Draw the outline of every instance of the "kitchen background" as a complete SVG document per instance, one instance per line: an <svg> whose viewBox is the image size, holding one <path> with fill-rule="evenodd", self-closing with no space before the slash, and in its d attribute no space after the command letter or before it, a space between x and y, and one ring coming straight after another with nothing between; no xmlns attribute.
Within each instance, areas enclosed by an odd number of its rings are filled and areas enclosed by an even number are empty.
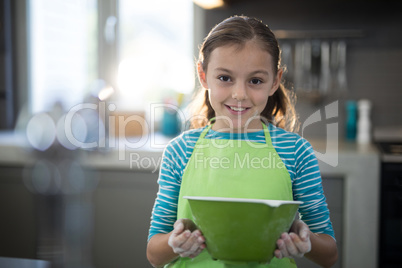
<svg viewBox="0 0 402 268"><path fill-rule="evenodd" d="M234 14L254 16L264 21L274 30L284 30L305 32L308 40L345 40L347 47L347 61L346 65L347 87L346 91L332 90L318 105L313 105L307 100L299 98L298 106L301 122L308 116L312 114L318 106L326 104L339 99L340 130L344 130L345 108L345 100L369 99L373 105L372 118L373 126L402 125L401 105L402 95L401 85L402 55L402 38L400 34L402 29L402 20L398 14L400 5L395 1L305 1L301 2L289 1L234 1L230 8L213 10L206 12L204 20L205 32L224 18ZM308 135L325 136L324 127L319 124L308 129ZM335 31L334 37L338 34L339 38L325 38L325 32L331 37L331 31ZM356 36L349 34L355 30ZM281 40L282 45L288 40ZM314 30L318 32L314 37ZM321 33L323 38L319 39Z"/></svg>
<svg viewBox="0 0 402 268"><path fill-rule="evenodd" d="M211 28L225 18L234 15L245 15L257 17L269 25L277 34L283 47L290 49L293 62L288 60L288 80L293 79L301 125L316 111L320 111L324 119L302 128L302 135L313 141L314 150L339 159L332 167L329 161L320 161L324 186L337 235L341 255L336 267L386 267L379 260L379 201L380 155L371 144L361 147L352 140L345 141L346 101L366 99L372 103L370 118L373 128L402 125L401 105L402 95L402 29L401 4L397 1L373 1L344 0L316 1L227 0L225 7L207 10L189 1L149 1L147 6L143 1L91 0L63 5L61 1L31 0L1 0L0 73L0 165L0 210L3 220L0 226L0 265L3 257L47 260L60 257L60 247L83 263L97 267L150 267L145 258L145 248L150 214L157 189L157 172L151 172L158 164L134 168L129 161L133 154L143 159L158 160L163 147L124 150L126 156L123 160L116 150L71 151L53 144L34 150L25 149L25 140L11 130L24 128L32 114L53 109L52 117L60 116L60 110L54 110L54 102L60 100L66 110L80 101L94 103L100 99L116 105L117 110L109 109L112 115L135 115L148 120L143 104L153 102L176 105L186 102L197 85L193 68L198 46ZM318 61L310 65L310 73L323 80L323 44L329 44L330 52L335 51L331 44L345 44L346 59L342 71L330 69L332 82L336 81L338 72L346 76L346 83L325 87L298 88L296 76L297 49L319 47ZM69 199L67 209L61 205L62 201L46 190L30 185L27 180L35 181L36 177L27 174L41 174L44 162L46 171L61 173L60 180L64 180L63 169L59 170L52 164L61 159L68 160L66 165L75 167L74 159L78 159L83 172L78 178L90 179L75 198ZM328 137L327 126L331 123L338 123L339 151L331 152L321 144ZM66 216L65 225L70 228L60 229L63 223L51 222L52 216L68 215L82 219L76 229ZM324 107L337 101L337 117L326 120ZM145 134L150 131L131 126L125 132L132 135ZM62 240L69 232L85 238L86 243L75 240ZM171 135L172 127L155 126L167 135ZM136 36L137 30L128 26L138 24L144 31ZM46 43L48 34L54 31L60 34ZM147 31L153 32L157 28L162 30L153 36L143 35ZM169 139L159 134L158 141L162 145ZM162 59L163 54L173 54L177 62L172 61L169 57ZM85 253L77 256L72 247L80 248ZM159 48L159 52L152 56L148 52ZM74 211L74 204L86 208ZM91 228L86 234L81 233L84 228ZM34 50L45 43L45 49ZM116 78L118 69L121 73L120 80ZM60 46L56 53L51 46ZM134 62L120 60L136 58ZM312 267L310 263L304 263L305 267ZM153 15L159 19L148 19ZM100 135L94 139L100 141Z"/></svg>
<svg viewBox="0 0 402 268"><path fill-rule="evenodd" d="M339 118L345 119L345 100L369 99L372 103L372 126L400 125L402 121L399 102L402 98L400 69L402 64L401 38L402 20L398 15L399 2L395 1L327 1L323 3L311 0L300 3L285 0L280 2L257 0L244 1L238 0L227 0L227 7L204 11L196 5L194 15L181 15L182 19L189 23L186 34L194 33L194 40L186 40L186 48L189 52L194 51L193 60L197 55L197 48L202 39L215 24L234 14L254 16L266 22L274 31L286 30L285 36L279 34L281 45L291 45L293 58L297 41L328 42L330 46L334 41L344 41L346 45L346 86L342 88L332 88L318 100L302 96L304 92L299 92L298 106L301 122L318 108L339 99ZM28 6L22 1L3 1L9 4L12 13L4 12L4 20L10 19L11 28L4 27L2 50L7 51L2 61L2 75L4 83L1 88L2 116L0 128L4 129L11 128L15 125L18 113L28 102L34 111L37 105L31 103L34 94L29 91L34 89L32 74L35 68L30 57L31 50L27 44L35 44L34 36L42 34L31 30L27 24L32 18L26 16ZM116 80L103 65L112 65L117 63L104 58L123 58L122 53L114 55L111 51L117 48L108 43L104 44L100 43L86 50L90 54L96 52L103 56L96 60L90 59L85 62L78 62L75 67L80 63L99 64L97 71L91 70L88 76L94 80L98 77L116 85ZM112 1L99 1L98 20L103 16L107 18L118 13ZM309 127L307 135L325 136L324 128L319 124ZM188 94L194 86L194 81L185 81L186 86L181 86L180 91ZM121 40L117 40L120 50L127 50L127 45L121 45L130 36L123 32ZM89 90L88 82L84 85L79 85L84 92ZM92 25L95 30L87 33L92 34L102 31ZM295 68L288 65L289 72L295 73ZM344 120L340 120L340 130L344 129ZM35 110L49 109L46 105ZM183 11L190 12L192 8L186 7ZM129 22L126 18L127 14L121 14L122 18ZM187 62L182 65L187 67L193 64ZM96 16L92 15L95 19L91 23L96 25ZM195 74L188 71L189 76ZM293 78L289 82L295 82Z"/></svg>

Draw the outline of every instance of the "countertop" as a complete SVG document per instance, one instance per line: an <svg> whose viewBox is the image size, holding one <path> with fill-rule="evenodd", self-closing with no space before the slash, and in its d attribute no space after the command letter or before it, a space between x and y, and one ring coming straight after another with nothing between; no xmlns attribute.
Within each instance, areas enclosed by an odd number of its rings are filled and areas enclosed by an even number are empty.
<svg viewBox="0 0 402 268"><path fill-rule="evenodd" d="M51 263L47 261L42 260L38 260L28 259L18 258L0 257L0 267L6 267L31 268L49 268L51 267Z"/></svg>
<svg viewBox="0 0 402 268"><path fill-rule="evenodd" d="M160 163L163 151L166 145L172 138L163 136L160 133L140 140L139 138L114 140L108 148L101 148L94 150L77 150L73 151L68 155L73 155L85 166L104 169L125 169L147 171L154 171L159 168ZM324 170L332 171L332 169L337 167L344 157L379 158L379 150L372 144L358 144L354 142L342 141L327 141L323 139L309 139L318 159ZM42 154L33 149L23 134L10 131L4 132L0 132L0 164L19 165L32 164L35 160L34 156Z"/></svg>
<svg viewBox="0 0 402 268"><path fill-rule="evenodd" d="M160 133L143 139L135 138L120 139L109 141L109 148L101 147L96 149L82 150L68 150L62 147L60 148L58 156L73 157L80 162L83 166L91 168L108 169L121 169L147 171L153 171L158 170L163 151L166 145L172 138L163 136ZM46 157L46 152L41 152L32 148L24 134L10 131L0 133L0 165L23 166L33 164L36 160L36 158L42 156Z"/></svg>

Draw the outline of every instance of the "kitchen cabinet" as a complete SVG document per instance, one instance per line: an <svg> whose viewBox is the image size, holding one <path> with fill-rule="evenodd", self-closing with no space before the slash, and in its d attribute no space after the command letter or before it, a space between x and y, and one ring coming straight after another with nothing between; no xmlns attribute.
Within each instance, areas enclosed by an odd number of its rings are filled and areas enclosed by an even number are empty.
<svg viewBox="0 0 402 268"><path fill-rule="evenodd" d="M117 170L98 170L98 186L92 195L93 201L93 227L92 260L94 267L100 268L117 267L152 267L148 262L146 256L146 246L151 213L157 190L157 173L125 171ZM0 214L4 220L0 221L0 236L3 240L0 244L0 256L18 258L27 258L34 259L38 258L37 246L39 241L37 233L38 227L37 200L35 195L28 190L23 181L23 166L0 166Z"/></svg>
<svg viewBox="0 0 402 268"><path fill-rule="evenodd" d="M0 256L18 258L28 258L32 259L36 258L36 254L35 250L36 246L36 229L34 197L25 186L22 181L23 168L20 166L6 166L2 165L0 168L0 214L2 219L0 222L0 235L1 239L0 248Z"/></svg>
<svg viewBox="0 0 402 268"><path fill-rule="evenodd" d="M326 147L328 141L318 140L311 140L314 149L322 153L317 155L322 176L324 180L324 191L331 191L332 186L328 187L325 186L325 177L332 177L342 178L342 195L336 198L342 199L342 215L341 220L342 232L341 236L337 235L337 240L341 239L340 267L377 267L378 255L379 206L380 164L380 157L377 148L371 144L358 144L351 142L341 141L335 150L328 150ZM329 165L325 160L330 158L337 159L336 164ZM329 205L332 200L328 200ZM335 208L335 218L337 213Z"/></svg>
<svg viewBox="0 0 402 268"><path fill-rule="evenodd" d="M14 100L13 91L14 87L13 66L14 63L13 47L14 38L13 40L12 15L12 1L8 0L0 1L0 129L11 129L14 123Z"/></svg>
<svg viewBox="0 0 402 268"><path fill-rule="evenodd" d="M95 267L99 268L118 267L152 267L148 262L146 256L146 247L151 214L152 209L158 188L156 181L158 173L104 170L99 173L99 184L94 193L94 224L93 259Z"/></svg>
<svg viewBox="0 0 402 268"><path fill-rule="evenodd" d="M343 246L343 226L344 208L343 210L344 202L343 198L344 190L344 177L337 175L327 175L323 174L322 181L324 192L326 197L331 219L335 234L338 250L338 260L332 268L340 268L344 266L342 266ZM295 259L297 264L297 268L319 268L320 266L316 264L305 258L300 259Z"/></svg>

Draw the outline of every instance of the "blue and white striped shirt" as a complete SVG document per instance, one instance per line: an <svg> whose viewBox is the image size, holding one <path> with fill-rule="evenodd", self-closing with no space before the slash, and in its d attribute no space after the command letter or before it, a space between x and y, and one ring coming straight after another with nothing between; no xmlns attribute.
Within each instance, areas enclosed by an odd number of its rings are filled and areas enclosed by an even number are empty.
<svg viewBox="0 0 402 268"><path fill-rule="evenodd" d="M323 191L320 172L317 159L309 142L295 133L289 132L269 124L268 128L271 138L272 143L282 161L285 165L290 175L292 183L293 196L294 200L305 202L299 207L299 212L303 221L307 224L312 232L317 233L324 233L330 235L335 238L325 197ZM182 177L185 168L193 152L195 144L204 128L200 128L184 132L169 143L164 151L158 180L159 188L152 213L151 223L148 240L157 233L167 233L173 230L173 225L176 220L178 200ZM260 143L265 143L265 136L263 130L250 133L223 133L210 130L204 138L221 139L247 140Z"/></svg>

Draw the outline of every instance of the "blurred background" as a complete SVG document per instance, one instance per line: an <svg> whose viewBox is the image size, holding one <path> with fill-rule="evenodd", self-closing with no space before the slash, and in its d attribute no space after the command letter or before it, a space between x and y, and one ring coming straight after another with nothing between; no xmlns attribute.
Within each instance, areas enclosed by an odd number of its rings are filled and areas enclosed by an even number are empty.
<svg viewBox="0 0 402 268"><path fill-rule="evenodd" d="M286 66L285 85L298 97L296 106L300 119L300 134L311 142L320 162L324 187L337 237L341 257L335 267L400 267L402 250L401 171L402 109L402 30L401 5L399 1L359 0L302 1L238 0L208 1L204 0L70 0L0 0L0 218L0 267L23 267L17 261L29 263L33 267L151 267L146 261L145 250L152 207L157 191L158 167L164 146L173 137L188 128L186 106L199 86L194 69L200 44L213 26L231 15L245 15L259 18L274 31L282 48L282 64ZM300 267L315 267L307 261L300 263Z"/></svg>

